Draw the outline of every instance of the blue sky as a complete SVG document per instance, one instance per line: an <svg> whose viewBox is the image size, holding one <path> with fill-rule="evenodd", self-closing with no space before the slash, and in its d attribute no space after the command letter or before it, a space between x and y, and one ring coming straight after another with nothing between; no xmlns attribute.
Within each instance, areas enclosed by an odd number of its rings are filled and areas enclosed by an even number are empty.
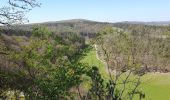
<svg viewBox="0 0 170 100"><path fill-rule="evenodd" d="M27 16L31 23L39 22L54 21L70 19L86 19L99 21L110 22L129 21L170 21L170 0L39 0L42 4L40 8L36 8L31 11L27 14Z"/></svg>

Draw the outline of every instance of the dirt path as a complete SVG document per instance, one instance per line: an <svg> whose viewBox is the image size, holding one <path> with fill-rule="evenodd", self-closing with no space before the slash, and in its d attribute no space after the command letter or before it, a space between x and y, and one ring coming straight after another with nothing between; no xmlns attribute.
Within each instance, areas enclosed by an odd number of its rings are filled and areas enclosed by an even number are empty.
<svg viewBox="0 0 170 100"><path fill-rule="evenodd" d="M103 63L105 68L105 70L109 75L109 72L112 72L114 74L116 74L116 70L114 70L108 69L107 63L99 57L98 53L98 49L96 44L94 45L95 47L96 53L96 57L99 61ZM109 71L109 70L110 70L111 71Z"/></svg>
<svg viewBox="0 0 170 100"><path fill-rule="evenodd" d="M106 62L99 58L97 45L95 43L94 47L95 45L96 57L97 59L103 63L106 64Z"/></svg>
<svg viewBox="0 0 170 100"><path fill-rule="evenodd" d="M94 45L96 53L96 57L99 61L103 63L105 65L102 67L105 67L105 70L108 74L109 72L106 62L99 57L98 53L98 49L96 44Z"/></svg>

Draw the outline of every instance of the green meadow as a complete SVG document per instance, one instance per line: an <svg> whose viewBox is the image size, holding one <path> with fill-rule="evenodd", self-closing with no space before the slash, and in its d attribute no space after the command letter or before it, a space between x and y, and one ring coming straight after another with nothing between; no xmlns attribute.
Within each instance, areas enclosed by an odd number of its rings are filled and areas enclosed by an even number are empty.
<svg viewBox="0 0 170 100"><path fill-rule="evenodd" d="M106 72L106 68L105 68L103 63L99 60L96 58L96 53L95 49L91 49L86 55L84 59L81 61L88 64L91 66L97 66L98 67L100 72L102 75L104 79L108 79L108 73Z"/></svg>
<svg viewBox="0 0 170 100"><path fill-rule="evenodd" d="M142 84L143 90L146 96L145 100L170 100L170 73L149 73L145 75L142 78Z"/></svg>

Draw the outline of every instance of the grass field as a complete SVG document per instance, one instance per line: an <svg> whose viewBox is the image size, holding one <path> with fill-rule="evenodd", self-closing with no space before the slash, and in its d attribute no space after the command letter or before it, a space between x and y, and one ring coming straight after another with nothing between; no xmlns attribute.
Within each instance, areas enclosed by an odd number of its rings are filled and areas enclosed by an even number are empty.
<svg viewBox="0 0 170 100"><path fill-rule="evenodd" d="M170 73L149 73L145 75L142 78L142 82L141 86L143 91L144 92L146 97L145 98L144 100L170 100ZM105 68L103 63L99 61L96 57L96 53L94 49L89 52L88 52L86 56L83 60L83 62L85 62L92 66L92 65L97 66L98 66L99 69L101 74L104 75L104 79L107 79L108 77L108 73L106 72L106 68Z"/></svg>
<svg viewBox="0 0 170 100"><path fill-rule="evenodd" d="M170 73L149 73L142 77L142 87L144 92L146 96L145 100L170 100Z"/></svg>
<svg viewBox="0 0 170 100"><path fill-rule="evenodd" d="M87 63L91 66L95 66L99 68L100 73L102 74L104 79L108 79L108 73L106 72L106 68L105 68L103 63L96 58L96 53L95 49L93 49L89 51L86 56L82 61L82 62Z"/></svg>

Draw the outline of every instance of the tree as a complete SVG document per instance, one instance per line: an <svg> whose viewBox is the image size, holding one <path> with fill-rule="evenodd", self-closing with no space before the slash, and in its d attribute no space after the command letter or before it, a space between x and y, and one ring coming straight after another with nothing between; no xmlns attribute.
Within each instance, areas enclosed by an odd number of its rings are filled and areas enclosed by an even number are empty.
<svg viewBox="0 0 170 100"><path fill-rule="evenodd" d="M89 91L88 95L89 95L88 99L90 99L103 100L105 95L105 91L106 93L104 85L104 80L102 78L100 73L99 72L98 68L96 66L92 66L92 67L87 73L87 75L91 78L92 82L91 87L92 87Z"/></svg>
<svg viewBox="0 0 170 100"><path fill-rule="evenodd" d="M98 46L98 50L99 50L102 52L103 58L101 58L102 60L106 62L106 66L108 70L109 76L109 82L107 83L107 87L106 89L108 90L107 95L108 95L110 99L108 100L119 100L127 98L126 96L128 96L130 100L132 100L134 96L135 95L139 94L140 95L144 95L138 88L140 84L140 76L143 75L143 70L142 72L138 72L142 64L138 58L140 58L140 56L141 52L139 52L140 48L139 48L141 44L136 43L134 40L135 39L131 34L127 33L120 29L114 29L111 27L112 28L107 28L98 33L98 35L96 39L94 39L94 43ZM140 96L143 97L145 96Z"/></svg>
<svg viewBox="0 0 170 100"><path fill-rule="evenodd" d="M4 2L4 7L3 5L0 9L0 24L4 25L8 25L13 24L20 23L25 20L25 16L24 18L25 13L31 10L32 8L40 6L40 4L35 0L5 0ZM6 3L7 5L6 7L5 5Z"/></svg>

